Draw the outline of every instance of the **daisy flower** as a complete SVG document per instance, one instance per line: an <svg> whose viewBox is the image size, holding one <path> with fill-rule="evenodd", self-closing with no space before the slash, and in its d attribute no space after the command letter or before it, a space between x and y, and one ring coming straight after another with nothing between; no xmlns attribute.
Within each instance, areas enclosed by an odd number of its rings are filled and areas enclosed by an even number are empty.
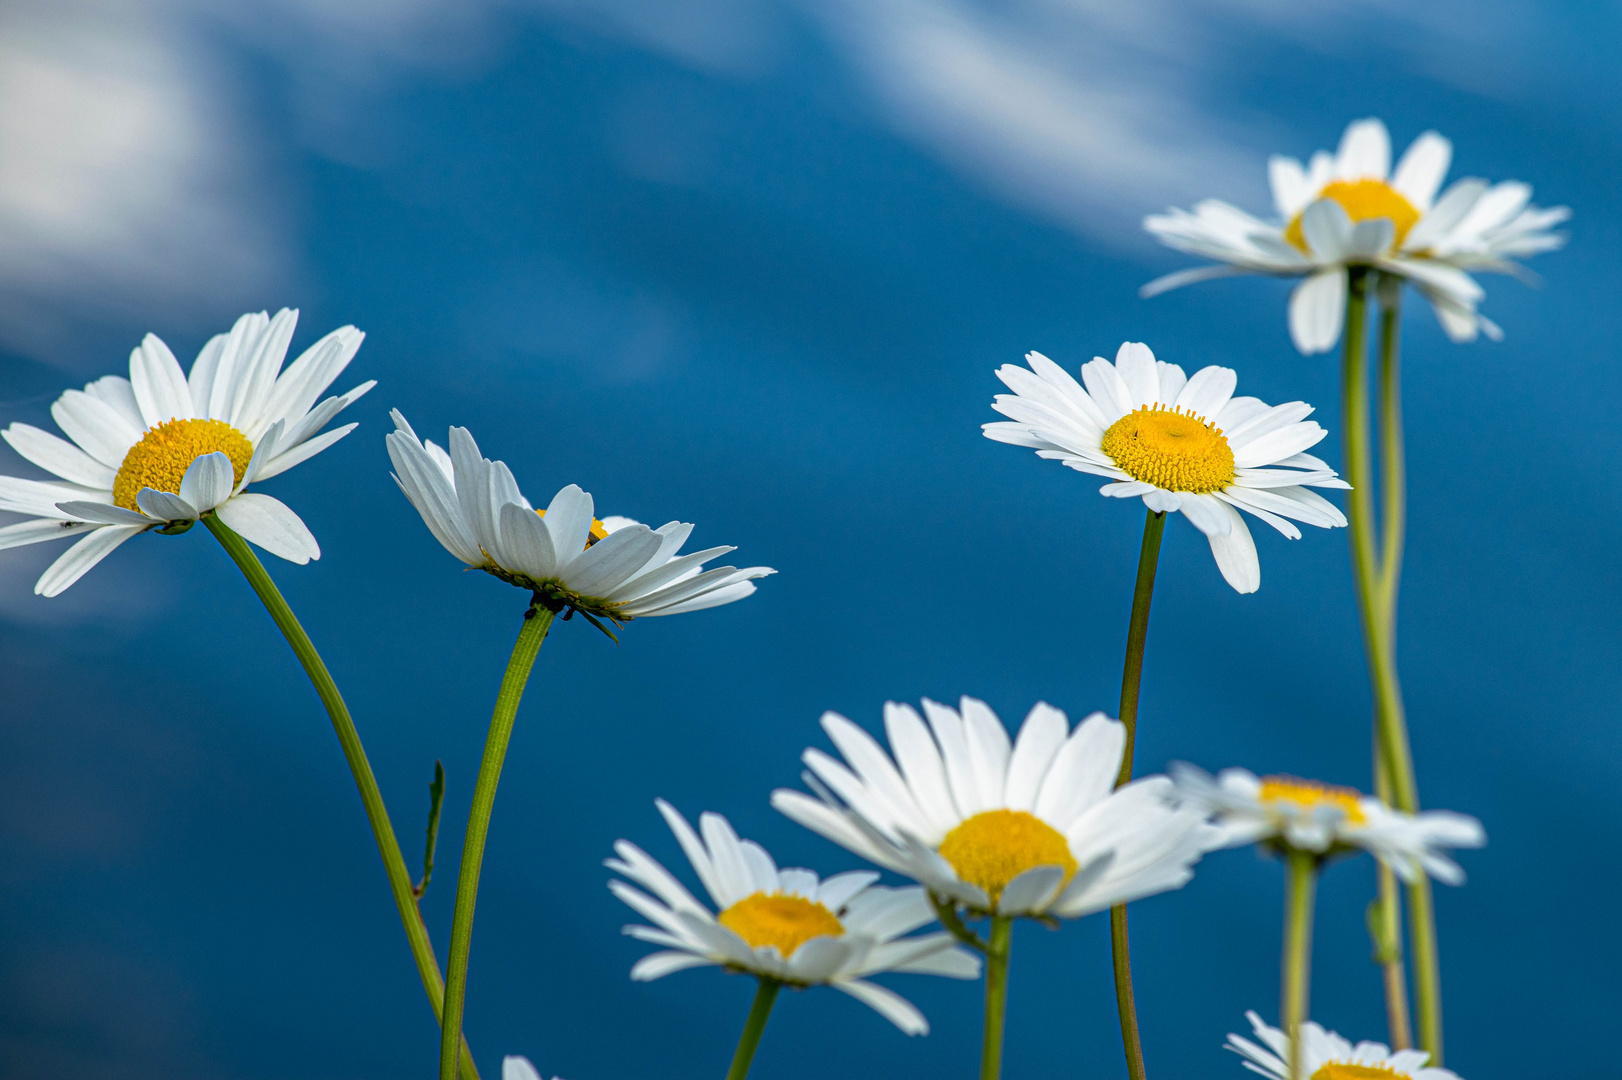
<svg viewBox="0 0 1622 1080"><path fill-rule="evenodd" d="M506 463L484 458L466 428L450 428L448 452L430 441L421 441L398 410L390 412L397 429L385 437L396 481L440 544L464 563L538 595L556 611L566 607L620 623L633 618L695 611L739 600L755 592L754 580L776 572L767 567L701 569L705 562L736 549L724 545L680 556L676 555L694 526L673 521L656 530L622 517L595 520L593 498L573 483L559 490L545 510L537 512L522 495Z"/></svg>
<svg viewBox="0 0 1622 1080"><path fill-rule="evenodd" d="M971 979L979 976L980 962L945 932L902 938L936 917L921 889L875 887L876 873L856 870L824 879L805 869L779 869L765 849L751 840L740 840L724 816L710 812L700 816L700 836L672 806L661 799L656 803L719 912L714 915L659 863L625 839L615 843L617 857L604 864L642 888L615 879L608 884L613 894L655 925L626 927L626 934L667 948L642 958L632 969L631 978L646 982L690 967L717 966L796 986L829 985L869 1005L909 1035L928 1034L927 1020L913 1005L891 991L864 980L869 975L892 971Z"/></svg>
<svg viewBox="0 0 1622 1080"><path fill-rule="evenodd" d="M1288 518L1325 528L1346 526L1346 519L1336 507L1308 488L1347 488L1326 462L1305 452L1328 434L1317 422L1305 420L1314 409L1302 401L1270 406L1255 397L1235 396L1236 373L1230 368L1207 366L1188 378L1180 366L1158 361L1146 344L1127 342L1119 348L1114 364L1098 356L1081 368L1081 384L1040 352L1026 355L1031 369L1005 364L996 374L1013 393L997 395L992 408L1011 419L982 425L986 438L1033 449L1076 470L1109 478L1100 494L1121 498L1139 497L1154 513L1180 511L1205 535L1225 580L1241 594L1257 591L1261 572L1253 539L1239 509L1256 516L1293 540L1302 534Z"/></svg>
<svg viewBox="0 0 1622 1080"><path fill-rule="evenodd" d="M1354 1045L1336 1033L1310 1021L1301 1025L1300 1073L1302 1080L1459 1080L1456 1074L1446 1069L1426 1066L1431 1054L1419 1049L1392 1051L1383 1043L1363 1041ZM1230 1032L1225 1047L1241 1055L1246 1068L1271 1080L1289 1080L1288 1061L1291 1041L1288 1034L1263 1022L1257 1013L1249 1011L1246 1015L1260 1044Z"/></svg>
<svg viewBox="0 0 1622 1080"><path fill-rule="evenodd" d="M341 395L316 400L352 360L365 335L349 325L327 334L281 371L298 313L284 308L273 319L264 312L242 315L229 333L217 335L204 346L187 374L164 341L149 333L130 356L130 377L108 376L62 395L51 407L52 417L71 442L29 424L13 423L1 435L19 455L57 477L47 482L0 475L0 509L32 518L0 529L0 549L83 534L36 582L36 595L57 596L130 537L147 530L182 533L208 512L264 550L301 565L319 556L319 546L299 516L274 497L245 491L251 483L271 478L320 453L354 429L354 423L320 433L329 421L376 384L370 380Z"/></svg>
<svg viewBox="0 0 1622 1080"><path fill-rule="evenodd" d="M1391 808L1379 799L1354 790L1286 776L1259 777L1241 768L1226 769L1214 777L1187 763L1174 763L1170 770L1183 804L1210 815L1223 836L1217 846L1228 847L1267 841L1318 854L1350 849L1366 849L1409 883L1426 874L1451 886L1464 882L1464 871L1444 853L1442 849L1481 847L1486 835L1476 818L1443 810L1408 814Z"/></svg>
<svg viewBox="0 0 1622 1080"><path fill-rule="evenodd" d="M1562 247L1566 236L1548 231L1571 216L1568 207L1545 209L1530 205L1531 186L1515 180L1491 185L1477 178L1461 178L1437 196L1451 160L1452 143L1433 131L1418 136L1392 170L1389 134L1380 119L1363 119L1348 125L1335 155L1320 150L1305 167L1295 159L1275 155L1269 162L1269 175L1278 218L1264 222L1221 200L1206 199L1189 212L1178 209L1145 218L1145 228L1168 246L1218 263L1168 275L1143 287L1145 297L1204 279L1245 273L1304 278L1290 297L1289 328L1297 348L1306 355L1326 351L1339 339L1344 319L1348 266L1367 266L1411 282L1428 300L1451 340L1473 341L1480 331L1497 340L1502 331L1475 310L1485 293L1467 271L1523 272L1513 260Z"/></svg>
<svg viewBox="0 0 1622 1080"><path fill-rule="evenodd" d="M1123 724L1097 712L1071 730L1064 712L1040 702L1031 710L1014 741L986 703L964 696L958 710L924 699L925 721L910 705L887 703L883 719L894 759L867 733L840 714L825 713L821 724L845 762L814 748L805 751L806 780L818 797L790 790L774 791L772 805L790 818L872 862L918 881L941 901L962 905L973 915L1078 917L1184 885L1192 876L1191 866L1216 840L1200 812L1176 807L1169 778L1146 777L1114 790L1125 742Z"/></svg>

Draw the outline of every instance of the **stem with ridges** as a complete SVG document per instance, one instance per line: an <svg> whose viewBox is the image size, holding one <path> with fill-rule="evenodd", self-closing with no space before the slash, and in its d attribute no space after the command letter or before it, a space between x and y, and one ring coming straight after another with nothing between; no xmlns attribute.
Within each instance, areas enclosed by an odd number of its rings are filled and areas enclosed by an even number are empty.
<svg viewBox="0 0 1622 1080"><path fill-rule="evenodd" d="M1281 989L1281 1026L1289 1040L1286 1080L1307 1080L1301 1074L1301 1027L1309 1018L1310 974L1313 909L1318 856L1309 852L1286 848L1286 887Z"/></svg>
<svg viewBox="0 0 1622 1080"><path fill-rule="evenodd" d="M386 874L422 982L438 1022L443 1007L444 987L437 959L417 904L413 885L378 786L346 703L307 633L246 541L211 513L201 519L237 565L287 641L310 680L330 718L363 803ZM464 1039L461 1046L462 1064L470 1078L478 1078L472 1057Z"/></svg>
<svg viewBox="0 0 1622 1080"><path fill-rule="evenodd" d="M534 662L555 614L536 599L528 609L501 684L475 786L459 871L448 960L440 1061L440 1080L457 1080L457 1045L462 1026L473 920L482 861L496 790L518 708Z"/></svg>
<svg viewBox="0 0 1622 1080"><path fill-rule="evenodd" d="M993 916L986 951L986 990L980 1080L999 1080L1001 1069L1011 937L1012 916Z"/></svg>
<svg viewBox="0 0 1622 1080"><path fill-rule="evenodd" d="M1161 543L1165 524L1165 513L1147 511L1130 617L1118 712L1126 735L1116 788L1126 784L1132 778L1140 688L1149 616ZM1118 904L1110 909L1112 962L1122 1040L1130 1080L1145 1080L1146 1072L1136 1011L1131 968L1126 904Z"/></svg>

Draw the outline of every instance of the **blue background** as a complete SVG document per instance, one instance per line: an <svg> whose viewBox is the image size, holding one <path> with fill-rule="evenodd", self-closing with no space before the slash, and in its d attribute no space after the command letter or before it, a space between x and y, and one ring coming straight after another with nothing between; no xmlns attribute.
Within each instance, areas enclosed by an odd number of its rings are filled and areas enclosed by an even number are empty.
<svg viewBox="0 0 1622 1080"><path fill-rule="evenodd" d="M1242 278L1139 301L1141 282L1188 263L1135 230L1141 213L1215 194L1265 211L1264 156L1333 146L1347 120L1380 114L1400 148L1428 126L1455 140L1455 176L1519 177L1576 213L1569 250L1536 260L1541 288L1492 277L1485 311L1508 330L1503 344L1450 345L1418 302L1405 317L1412 532L1403 583L1402 662L1424 802L1478 814L1491 836L1462 889L1439 888L1451 1067L1464 1076L1614 1076L1607 1029L1618 1009L1618 570L1618 142L1615 14L1525 8L1160 10L1177 49L1134 43L1093 72L1088 55L1128 31L1101 6L1046 43L1040 8L696 6L684 20L649 5L604 3L482 10L477 27L406 5L367 32L408 44L314 48L324 30L267 4L217 20L173 6L163 24L207 70L257 185L156 286L137 269L39 290L33 322L6 311L0 418L44 424L59 390L111 371L149 329L189 357L243 309L302 307L297 349L344 322L369 334L339 389L375 376L354 436L265 488L304 516L324 554L307 568L266 560L347 693L411 865L416 865L434 759L450 776L438 869L423 909L438 944L447 940L457 852L487 717L525 598L490 577L462 573L390 482L381 439L395 405L426 435L464 423L538 500L568 481L595 493L599 512L698 522L695 544L736 543L736 561L779 569L748 602L693 616L631 624L617 648L579 621L558 627L542 652L507 760L480 896L466 1031L487 1077L513 1052L562 1077L708 1077L725 1070L752 985L709 969L633 985L629 912L607 894L600 860L627 836L694 881L651 803L720 811L784 862L837 872L858 862L768 809L831 708L877 731L883 701L984 696L1012 726L1040 698L1079 716L1114 704L1142 510L1098 497L1095 482L980 435L999 366L1036 347L1070 367L1139 338L1169 362L1237 367L1241 393L1314 402L1338 464L1337 360L1296 356L1285 335L1286 284ZM30 595L54 545L0 555L0 1077L430 1077L438 1040L331 728L285 645L217 545L200 531L133 541L57 601ZM1369 704L1342 531L1290 542L1253 520L1264 574L1258 595L1232 593L1191 525L1168 525L1150 637L1138 760L1285 771L1368 787ZM1188 887L1134 908L1134 954L1148 1063L1155 1076L1239 1076L1220 1044L1248 1007L1276 1015L1280 868L1241 850L1210 856ZM1112 187L1054 167L1048 140L908 92L860 21L905 17L1036 50L1076 86L1160 87L1160 135L1195 157ZM923 1007L937 1030L912 1041L856 1002L826 990L784 997L756 1062L759 1076L974 1074L980 986L904 975L884 980ZM1103 919L1016 930L1007 1076L1122 1076ZM1313 1014L1352 1038L1385 1036L1379 986L1361 916L1374 876L1363 859L1330 869L1319 902ZM263 272L218 269L263 239ZM0 468L34 475L5 449Z"/></svg>

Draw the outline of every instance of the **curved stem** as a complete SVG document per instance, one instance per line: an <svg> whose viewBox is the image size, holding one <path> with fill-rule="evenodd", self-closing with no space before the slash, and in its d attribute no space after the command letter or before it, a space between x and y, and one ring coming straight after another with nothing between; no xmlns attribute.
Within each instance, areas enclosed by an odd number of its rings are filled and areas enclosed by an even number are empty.
<svg viewBox="0 0 1622 1080"><path fill-rule="evenodd" d="M1129 625L1119 704L1119 716L1127 735L1115 787L1125 785L1132 778L1140 688L1148 624L1159 554L1165 522L1165 514L1147 511ZM1136 1011L1130 956L1126 905L1120 904L1110 908L1112 963L1123 1046L1130 1080L1147 1080Z"/></svg>
<svg viewBox="0 0 1622 1080"><path fill-rule="evenodd" d="M250 546L212 513L201 518L243 574L292 648L328 713L359 792L420 977L438 1021L443 1010L444 987L438 963L419 909L412 882L376 781L359 736L343 698L314 645ZM465 1040L461 1044L461 1056L465 1075L476 1080L478 1074Z"/></svg>
<svg viewBox="0 0 1622 1080"><path fill-rule="evenodd" d="M1281 1025L1289 1040L1288 1070L1286 1080L1303 1080L1301 1065L1301 1026L1309 1017L1309 998L1313 908L1318 859L1316 855L1291 848L1286 853L1287 869L1281 991Z"/></svg>
<svg viewBox="0 0 1622 1080"><path fill-rule="evenodd" d="M460 864L448 959L440 1061L441 1080L457 1080L457 1047L462 1026L473 920L483 854L493 808L493 803L514 721L529 675L555 613L534 601L527 611L499 690L476 783Z"/></svg>
<svg viewBox="0 0 1622 1080"><path fill-rule="evenodd" d="M777 995L783 984L777 980L760 976L757 991L727 1075L726 1080L743 1080L747 1076Z"/></svg>
<svg viewBox="0 0 1622 1080"><path fill-rule="evenodd" d="M1398 590L1405 539L1406 505L1405 449L1401 404L1400 344L1401 283L1393 281L1397 288L1386 288L1383 279L1379 294L1380 335L1378 385L1383 542L1379 565L1380 598L1388 640L1394 649Z"/></svg>
<svg viewBox="0 0 1622 1080"><path fill-rule="evenodd" d="M993 916L986 951L986 990L980 1080L998 1080L1001 1071L1008 975L1011 941L1012 918L1008 916Z"/></svg>

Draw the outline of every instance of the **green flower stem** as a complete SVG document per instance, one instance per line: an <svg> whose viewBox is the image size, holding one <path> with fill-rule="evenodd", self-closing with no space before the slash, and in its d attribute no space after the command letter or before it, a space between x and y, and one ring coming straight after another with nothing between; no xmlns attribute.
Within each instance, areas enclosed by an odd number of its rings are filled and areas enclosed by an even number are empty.
<svg viewBox="0 0 1622 1080"><path fill-rule="evenodd" d="M1375 547L1375 502L1366 338L1368 293L1374 274L1366 267L1349 270L1343 369L1343 396L1346 449L1346 478L1352 487L1348 501L1349 529L1358 602L1373 687L1379 766L1389 787L1389 803L1406 812L1417 812L1419 802L1395 653L1396 596L1405 521L1398 334L1400 312L1394 289L1382 291L1380 344L1382 469L1386 517L1383 550L1377 558ZM1442 1064L1442 1032L1438 949L1428 879L1422 878L1408 889L1415 997L1420 1045L1431 1054L1432 1065Z"/></svg>
<svg viewBox="0 0 1622 1080"><path fill-rule="evenodd" d="M476 895L495 794L520 701L537 656L556 613L534 600L527 611L500 686L476 782L461 858L448 959L440 1059L440 1080L457 1080L458 1046L462 1026Z"/></svg>
<svg viewBox="0 0 1622 1080"><path fill-rule="evenodd" d="M362 800L422 982L438 1021L443 1006L444 988L439 965L419 910L413 885L378 786L357 731L342 696L312 642L250 546L212 513L201 518L242 572L299 660L329 715ZM460 1051L465 1076L478 1079L471 1052L463 1039Z"/></svg>
<svg viewBox="0 0 1622 1080"><path fill-rule="evenodd" d="M999 1080L1001 1070L1011 937L1012 916L993 916L986 948L986 988L983 1044L981 1061L980 1080Z"/></svg>
<svg viewBox="0 0 1622 1080"><path fill-rule="evenodd" d="M727 1080L744 1080L748 1074L778 993L783 984L775 979L760 977L758 988L727 1075Z"/></svg>
<svg viewBox="0 0 1622 1080"><path fill-rule="evenodd" d="M1131 610L1118 713L1126 732L1126 740L1116 786L1120 787L1129 781L1132 776L1140 688L1148 623L1160 548L1165 522L1165 514L1147 511L1140 549L1140 557Z"/></svg>
<svg viewBox="0 0 1622 1080"><path fill-rule="evenodd" d="M1117 789L1132 778L1139 697L1148 623L1160 548L1165 524L1165 513L1147 511L1129 625L1118 712L1126 734L1121 764L1116 783ZM1113 970L1123 1045L1130 1080L1145 1080L1146 1072L1136 1011L1131 969L1126 904L1111 906L1110 917Z"/></svg>
<svg viewBox="0 0 1622 1080"><path fill-rule="evenodd" d="M1402 901L1394 873L1384 862L1377 862L1377 898L1371 908L1370 929L1375 945L1375 958L1381 967L1388 1022L1388 1040L1393 1050L1408 1049L1413 1043L1402 941ZM1378 745L1375 745L1375 791L1383 801L1390 802L1390 787Z"/></svg>
<svg viewBox="0 0 1622 1080"><path fill-rule="evenodd" d="M1301 1025L1309 1018L1309 991L1313 912L1318 856L1312 853L1289 848L1286 852L1286 887L1280 1011L1282 1028L1290 1040L1287 1080L1306 1080L1301 1069Z"/></svg>

